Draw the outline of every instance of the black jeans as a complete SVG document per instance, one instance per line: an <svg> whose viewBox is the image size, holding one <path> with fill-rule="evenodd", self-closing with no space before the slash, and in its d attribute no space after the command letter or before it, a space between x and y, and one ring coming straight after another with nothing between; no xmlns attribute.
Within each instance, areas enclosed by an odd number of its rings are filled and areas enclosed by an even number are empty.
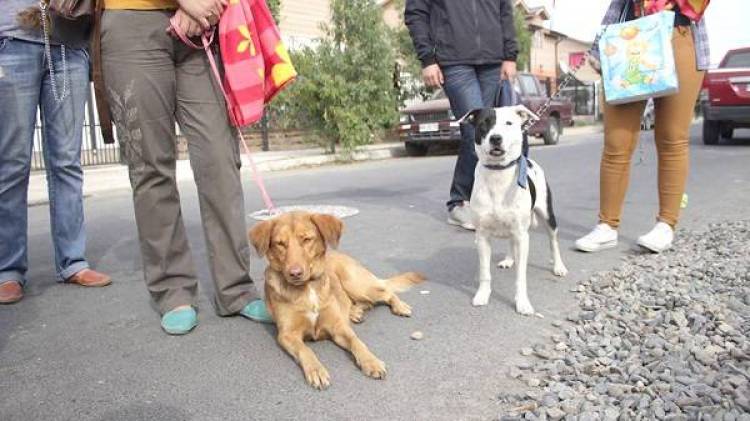
<svg viewBox="0 0 750 421"><path fill-rule="evenodd" d="M442 70L445 79L444 90L450 102L453 113L458 119L473 109L485 107L492 107L499 87L501 65L482 65L478 66L464 65L444 66ZM474 182L474 173L477 162L477 158L474 146L474 130L472 126L461 126L462 137L450 191L450 200L446 203L449 211L464 201L470 200Z"/></svg>

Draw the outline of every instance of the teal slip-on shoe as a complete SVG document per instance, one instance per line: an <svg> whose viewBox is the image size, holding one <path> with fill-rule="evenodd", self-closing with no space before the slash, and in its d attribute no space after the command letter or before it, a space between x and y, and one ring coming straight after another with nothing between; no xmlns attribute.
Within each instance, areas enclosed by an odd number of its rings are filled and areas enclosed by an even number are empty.
<svg viewBox="0 0 750 421"><path fill-rule="evenodd" d="M183 308L170 311L163 315L161 321L161 325L165 332L171 335L183 335L189 333L192 329L196 327L198 323L197 318L197 313L193 307Z"/></svg>
<svg viewBox="0 0 750 421"><path fill-rule="evenodd" d="M242 316L254 321L264 323L275 323L271 316L267 309L265 302L261 299L257 299L248 303L240 312Z"/></svg>

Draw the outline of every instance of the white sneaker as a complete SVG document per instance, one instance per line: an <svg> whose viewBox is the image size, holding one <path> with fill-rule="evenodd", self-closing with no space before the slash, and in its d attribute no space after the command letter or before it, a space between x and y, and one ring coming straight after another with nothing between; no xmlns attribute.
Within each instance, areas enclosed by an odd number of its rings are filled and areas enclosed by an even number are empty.
<svg viewBox="0 0 750 421"><path fill-rule="evenodd" d="M576 241L575 245L578 250L586 252L596 252L617 246L618 238L618 232L607 224L601 223L596 226L590 233Z"/></svg>
<svg viewBox="0 0 750 421"><path fill-rule="evenodd" d="M650 232L638 238L637 243L640 246L655 253L660 253L670 248L674 239L674 231L671 226L663 222L658 222Z"/></svg>
<svg viewBox="0 0 750 421"><path fill-rule="evenodd" d="M454 207L449 212L448 221L447 219L448 224L459 226L465 229L470 230L475 230L475 227L473 223L473 217L468 203L464 202L462 205L458 205Z"/></svg>

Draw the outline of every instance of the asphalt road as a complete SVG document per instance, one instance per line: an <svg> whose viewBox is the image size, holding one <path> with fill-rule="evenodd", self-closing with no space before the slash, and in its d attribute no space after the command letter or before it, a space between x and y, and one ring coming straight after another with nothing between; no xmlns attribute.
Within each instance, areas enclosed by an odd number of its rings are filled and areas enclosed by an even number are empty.
<svg viewBox="0 0 750 421"><path fill-rule="evenodd" d="M395 318L385 307L373 310L356 332L390 368L386 381L368 380L357 369L349 356L329 342L311 345L332 375L332 388L321 393L308 387L295 363L274 343L274 329L239 318L219 318L213 312L195 189L189 182L181 186L185 218L202 278L200 326L186 337L169 337L160 330L158 314L151 307L142 281L130 192L122 189L86 199L90 260L100 269L113 274L116 283L105 289L84 289L54 282L46 205L30 208L29 238L31 271L26 298L18 305L0 307L0 420L323 420L494 419L497 415L497 392L526 389L524 385L506 376L507 364L520 361L519 348L545 339L555 330L550 323L568 313L575 305L570 290L576 281L596 271L613 267L633 249L634 239L653 225L656 208L655 156L651 134L645 134L643 163L633 167L620 248L593 256L573 252L571 243L595 224L598 202L598 163L601 135L566 137L559 146L532 148L532 156L544 166L554 190L564 257L571 274L560 281L549 272L547 239L540 232L532 236L529 275L530 300L545 319L521 317L513 312L513 273L494 270L494 293L489 307L475 309L469 304L475 288L476 260L472 233L446 225L444 207L454 156L393 160L268 174L269 191L279 204L336 204L357 207L362 213L347 220L341 249L355 256L381 275L416 269L428 275L430 282L402 295L415 309L412 319ZM716 220L746 218L750 203L750 132L739 132L745 139L730 145L707 147L698 142L697 129L692 151L693 166L689 186L690 201L681 227L699 227ZM246 192L248 212L262 207L258 195L248 179ZM260 285L263 262L254 257L251 272ZM415 329L425 333L422 342L408 338ZM501 258L506 244L497 244L494 258Z"/></svg>

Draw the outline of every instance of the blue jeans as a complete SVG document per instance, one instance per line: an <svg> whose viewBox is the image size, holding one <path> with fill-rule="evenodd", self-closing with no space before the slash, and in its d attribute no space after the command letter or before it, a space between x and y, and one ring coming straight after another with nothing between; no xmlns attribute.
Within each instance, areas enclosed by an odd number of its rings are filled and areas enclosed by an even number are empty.
<svg viewBox="0 0 750 421"><path fill-rule="evenodd" d="M85 104L88 93L89 62L87 51L66 48L67 72L67 93L62 102L57 102L52 92L48 65L42 44L9 38L0 38L0 282L13 280L24 283L28 267L27 250L27 196L37 109L41 107L44 144L44 154L50 203L50 217L57 275L63 280L88 267L85 257L85 239L82 192L82 173L80 158ZM60 46L52 46L52 53L58 90L61 94L64 86Z"/></svg>
<svg viewBox="0 0 750 421"><path fill-rule="evenodd" d="M441 68L444 76L444 90L450 102L453 113L458 119L475 108L492 107L500 82L500 65L482 65L478 66L466 65L454 65ZM461 127L462 138L459 150L450 192L450 199L447 204L449 210L465 201L470 200L474 182L474 172L478 160L474 145L474 129L469 125Z"/></svg>

